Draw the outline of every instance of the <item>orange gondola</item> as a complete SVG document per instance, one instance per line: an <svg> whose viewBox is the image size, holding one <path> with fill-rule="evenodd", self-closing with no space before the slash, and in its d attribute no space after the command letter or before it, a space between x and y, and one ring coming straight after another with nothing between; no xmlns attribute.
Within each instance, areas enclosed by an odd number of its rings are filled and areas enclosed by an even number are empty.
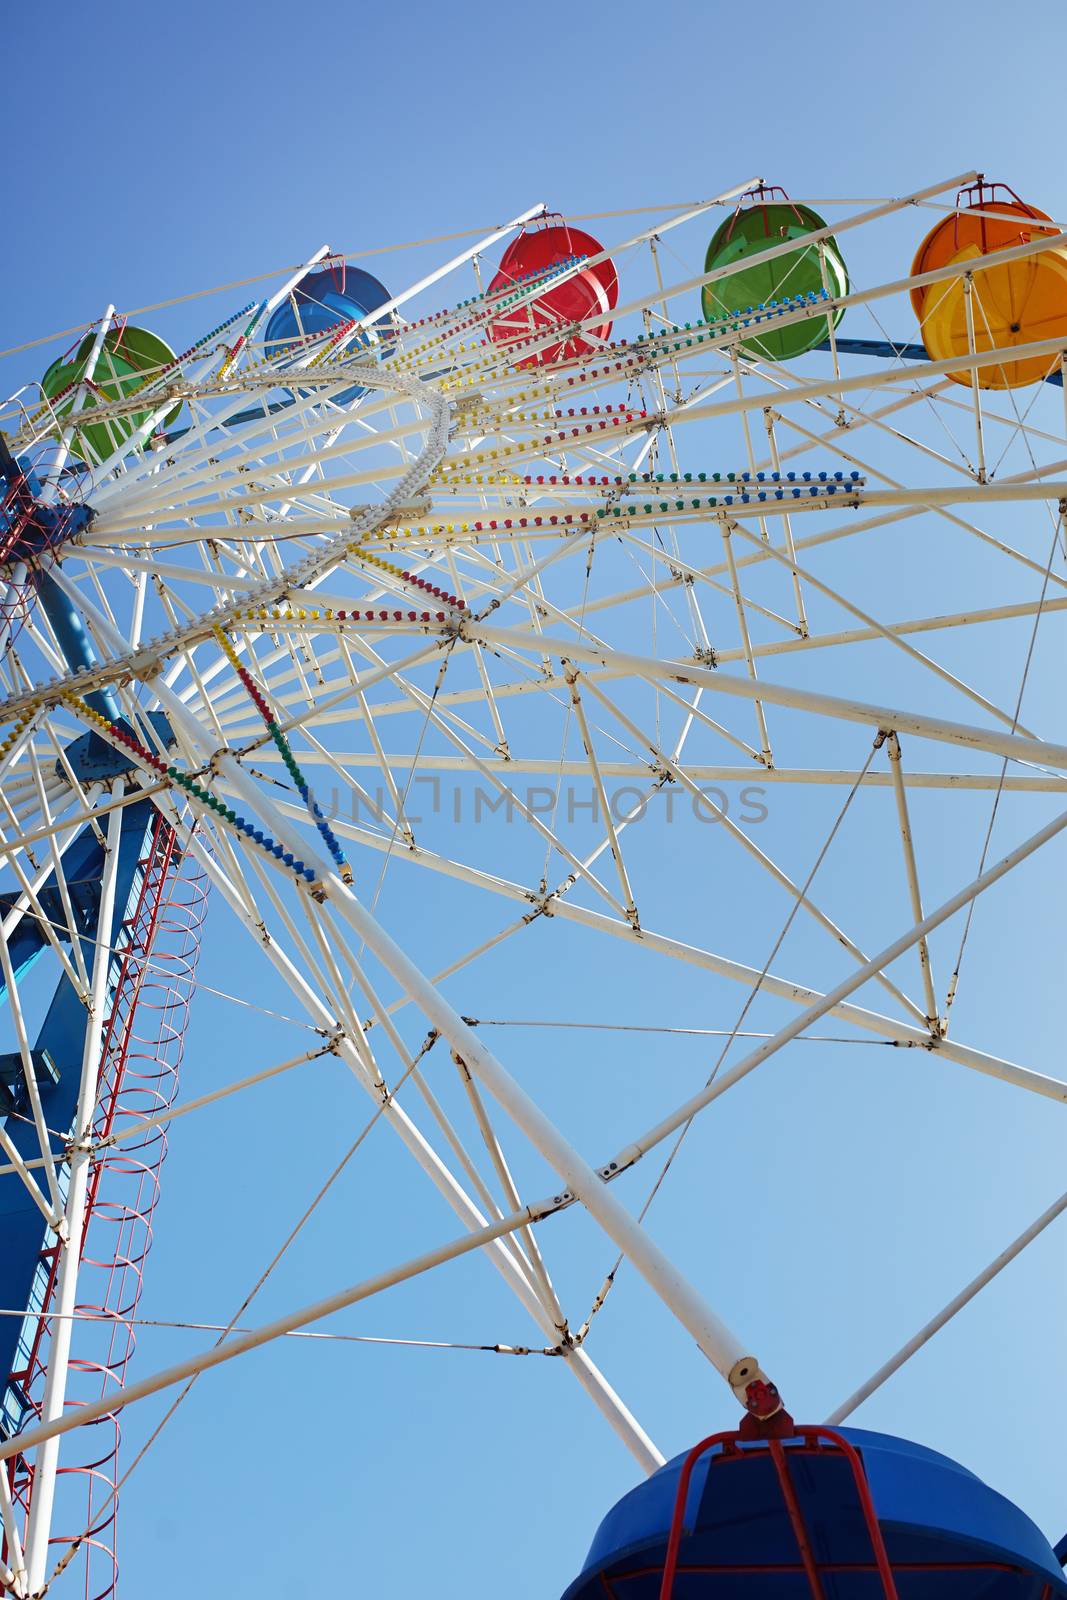
<svg viewBox="0 0 1067 1600"><path fill-rule="evenodd" d="M1010 350L1049 338L1067 338L1067 249L1055 247L1012 260L981 266L981 259L1060 232L1045 213L1021 200L1009 187L982 181L957 196L957 210L933 227L919 246L912 267L913 277L947 266L974 262L969 327L965 273L911 289L911 297L928 355L935 361L968 356L971 351ZM1060 357L1044 353L976 368L980 388L1011 389L1041 381ZM948 374L955 382L970 384L970 371Z"/></svg>

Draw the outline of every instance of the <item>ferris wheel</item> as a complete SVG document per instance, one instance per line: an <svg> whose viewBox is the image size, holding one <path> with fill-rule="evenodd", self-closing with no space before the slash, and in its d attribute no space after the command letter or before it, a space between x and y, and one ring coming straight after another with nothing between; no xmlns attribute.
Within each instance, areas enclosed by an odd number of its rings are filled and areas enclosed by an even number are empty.
<svg viewBox="0 0 1067 1600"><path fill-rule="evenodd" d="M4 1587L12 1596L115 1591L120 1412L473 1251L510 1291L526 1338L601 1415L660 1498L607 1522L572 1595L703 1594L694 1575L729 1566L685 1498L694 1463L672 1464L596 1355L620 1270L637 1275L721 1377L746 1425L713 1445L724 1463L766 1443L798 1550L778 1564L800 1594L914 1594L878 1503L879 1452L837 1429L1067 1206L1056 1200L1014 1241L990 1241L991 1266L965 1287L945 1264L943 1308L900 1349L859 1352L863 1379L802 1442L809 1466L849 1467L882 1590L834 1588L843 1567L808 1543L787 1456L803 1375L774 1368L729 1281L681 1270L658 1196L705 1182L677 1154L743 1081L757 1122L777 1063L806 1072L811 1038L885 1042L935 1069L998 1080L1005 1098L1067 1099L1055 1062L1012 1061L967 1027L969 946L996 885L1038 869L1066 826L1067 744L1051 721L1067 591L1067 231L1009 190L970 173L833 215L749 176L698 205L595 220L530 208L396 293L353 259L323 247L180 351L111 307L0 410L0 748L4 1025L0 1070L3 1306L0 1441ZM353 1086L336 1116L387 1128L455 1221L374 1276L353 1269L327 1297L220 1340L160 1372L131 1359L166 1140L234 1094L255 1123L257 1086L330 1056ZM209 1094L182 1100L177 1082L204 915L224 921L314 1033L311 1047L221 1073ZM638 1094L614 1094L606 1068L627 995L640 995L657 1056ZM1022 1595L1067 1594L1051 1551L1012 1524L996 1537ZM561 1070L546 1076L514 1043L519 1026L548 1028L579 991L603 1030L553 1035ZM698 1081L667 1072L683 982L709 1036ZM560 1288L552 1247L580 1215L595 1223L581 1295ZM981 1567L973 1531L929 1522L941 1569ZM814 1080L797 1109L791 1144L810 1153L828 1112ZM605 1087L593 1124L565 1088L578 1071ZM963 1147L945 1151L963 1185L978 1181Z"/></svg>

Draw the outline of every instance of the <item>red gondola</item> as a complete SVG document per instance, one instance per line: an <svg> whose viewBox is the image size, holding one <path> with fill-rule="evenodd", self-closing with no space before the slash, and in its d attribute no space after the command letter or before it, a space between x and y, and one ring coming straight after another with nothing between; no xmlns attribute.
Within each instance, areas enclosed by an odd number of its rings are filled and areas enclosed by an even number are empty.
<svg viewBox="0 0 1067 1600"><path fill-rule="evenodd" d="M522 231L507 248L487 292L490 297L514 289L521 297L505 307L489 327L489 336L496 344L525 344L558 328L561 337L527 353L516 350L515 367L550 365L590 355L611 336L611 314L618 302L618 277L613 262L604 256L601 244L587 233L559 220ZM578 333L571 331L572 325L599 315L605 320ZM545 286L525 297L520 291L533 280L542 280ZM579 263L572 271L568 265L576 257ZM556 271L558 282L549 276Z"/></svg>

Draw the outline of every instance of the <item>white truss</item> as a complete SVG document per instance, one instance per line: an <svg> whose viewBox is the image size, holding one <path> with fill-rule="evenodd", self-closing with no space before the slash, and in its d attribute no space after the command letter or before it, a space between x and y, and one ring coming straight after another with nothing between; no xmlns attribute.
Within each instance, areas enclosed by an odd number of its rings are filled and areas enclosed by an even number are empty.
<svg viewBox="0 0 1067 1600"><path fill-rule="evenodd" d="M2 1499L12 1594L36 1596L72 1558L49 1538L61 1435L471 1250L482 1250L517 1299L534 1338L556 1352L645 1472L664 1456L590 1355L607 1292L596 1257L580 1304L555 1287L548 1216L582 1206L742 1399L763 1345L726 1283L694 1284L648 1227L627 1171L673 1142L741 1079L796 1048L822 1018L1058 1102L1067 1099L1056 1063L1014 1062L955 1032L962 919L1008 874L1026 874L1067 824L1067 739L1047 719L1067 600L1063 537L1067 458L1063 393L961 390L946 375L995 366L997 351L926 363L815 353L793 368L745 355L737 331L689 330L704 274L665 284L664 234L702 252L710 209L729 205L748 183L610 246L625 292L610 345L569 367L513 366L485 337L482 301L434 317L442 284L477 296L479 256L540 211L532 208L391 300L389 343L368 353L355 336L267 353L260 326L324 251L265 302L240 349L209 345L134 401L96 407L93 420L144 415L131 439L79 477L70 473L74 426L12 404L0 418L15 451L39 459L49 495L84 499L96 515L51 571L89 626L98 665L69 673L46 615L34 609L0 663L10 744L0 760L4 877L87 1002L82 1094L69 1162L57 1173L38 1108L41 1155L25 1163L2 1137L3 1171L23 1180L62 1251L41 1423L0 1446L0 1458L37 1452L29 1525ZM123 809L148 795L215 888L213 915L248 937L317 1037L313 1048L255 1062L217 1090L136 1124L138 1133L240 1092L255 1126L255 1085L332 1053L458 1219L459 1237L183 1361L74 1407L66 1378L76 1327L80 1248L108 950L82 960L62 857L89 819L108 842L107 898ZM704 1021L733 1044L753 1028L765 1035L687 1094L663 1081L653 1124L611 1105L592 1145L502 1044L492 1051L477 1016L498 1017L491 973L510 951L519 972L535 959L581 960L603 1021L619 1020L612 952L632 953L648 973L640 998L656 1014L659 974L677 966L712 988ZM142 753L114 787L79 782L64 751L90 725L84 698L105 686L115 694ZM851 334L904 336L910 279L888 273L839 297ZM880 237L916 205L948 205L966 174L832 222L877 260ZM1062 1198L906 1346L834 1413L845 1417L1065 1207ZM265 697L352 867L341 872L236 667ZM803 797L805 825L761 834L734 802L755 792ZM818 868L847 858L860 812L868 896ZM973 834L973 870L947 884L938 852L959 827ZM389 891L396 879L429 885L425 927L395 914ZM36 1096L20 990L2 946L14 1041ZM699 869L722 887L695 943L691 875ZM51 927L37 894L55 872L67 926ZM1046 338L1015 353L1067 367L1062 339ZM921 568L924 539L948 549L932 589ZM246 821L307 867L300 876L241 827ZM556 1015L551 984L529 984L537 1020ZM802 497L773 498L788 472L808 470ZM200 795L143 759L147 750L199 786ZM168 717L175 747L164 752L148 712ZM743 938L721 912L729 901L747 907ZM180 399L181 432L152 438ZM1005 255L1067 244L1066 232ZM774 1371L788 1401L797 1375Z"/></svg>

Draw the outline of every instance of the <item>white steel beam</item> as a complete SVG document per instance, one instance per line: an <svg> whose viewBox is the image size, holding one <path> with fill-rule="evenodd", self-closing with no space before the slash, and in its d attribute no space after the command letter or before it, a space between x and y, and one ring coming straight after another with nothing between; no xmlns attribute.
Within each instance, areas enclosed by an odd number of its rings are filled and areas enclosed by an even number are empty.
<svg viewBox="0 0 1067 1600"><path fill-rule="evenodd" d="M44 1437L36 1462L26 1537L26 1558L29 1590L34 1593L44 1582L59 1455L58 1432L63 1419L75 1303L91 1162L91 1127L96 1105L111 952L110 937L114 911L122 813L118 808L110 813L100 893L89 1012L85 1030L80 1086L72 1142L68 1189L55 1300L58 1316L51 1328L47 1369L41 1413L42 1425L57 1430Z"/></svg>
<svg viewBox="0 0 1067 1600"><path fill-rule="evenodd" d="M1067 811L1040 829L873 957L870 961L800 1013L787 1025L642 1135L629 1143L601 1172L623 1170L684 1125L704 1107L840 1003L992 885L1067 828ZM1059 1084L1060 1097L1067 1100L1067 1084Z"/></svg>
<svg viewBox="0 0 1067 1600"><path fill-rule="evenodd" d="M694 663L667 661L615 650L604 650L579 640L541 634L535 641L515 631L474 620L460 624L460 636L519 650L548 650L561 658L568 656L597 665L617 673L629 673L653 682L659 679L703 687L742 699L757 699L874 728L905 733L1057 769L1067 769L1067 746L1001 733L901 708L888 707L773 683L761 678L756 684Z"/></svg>

